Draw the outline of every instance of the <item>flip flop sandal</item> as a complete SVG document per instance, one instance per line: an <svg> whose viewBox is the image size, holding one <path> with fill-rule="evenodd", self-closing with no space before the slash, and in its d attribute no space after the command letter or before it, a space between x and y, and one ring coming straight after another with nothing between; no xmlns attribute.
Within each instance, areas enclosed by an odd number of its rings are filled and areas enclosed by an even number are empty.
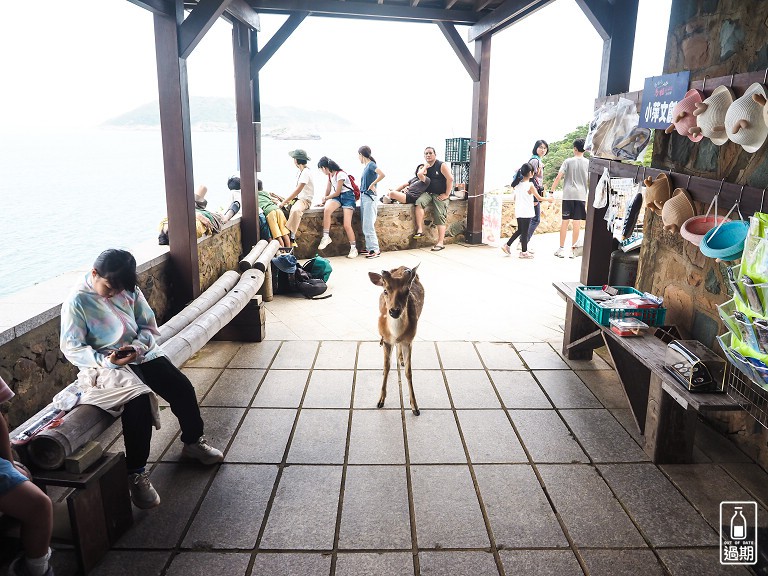
<svg viewBox="0 0 768 576"><path fill-rule="evenodd" d="M424 236L423 232L418 232L411 236L415 239L418 239L423 237Z"/></svg>
<svg viewBox="0 0 768 576"><path fill-rule="evenodd" d="M445 249L445 246L436 246L438 245L431 247L431 251L440 251Z"/></svg>

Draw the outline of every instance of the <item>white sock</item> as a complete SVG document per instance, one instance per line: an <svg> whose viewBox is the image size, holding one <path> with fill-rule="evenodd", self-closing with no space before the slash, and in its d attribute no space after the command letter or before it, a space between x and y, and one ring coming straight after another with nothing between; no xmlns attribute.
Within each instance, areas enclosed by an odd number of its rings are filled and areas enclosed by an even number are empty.
<svg viewBox="0 0 768 576"><path fill-rule="evenodd" d="M24 560L25 560L27 570L31 576L43 576L48 569L48 563L51 556L51 550L49 547L47 554L38 558L30 558L25 556Z"/></svg>

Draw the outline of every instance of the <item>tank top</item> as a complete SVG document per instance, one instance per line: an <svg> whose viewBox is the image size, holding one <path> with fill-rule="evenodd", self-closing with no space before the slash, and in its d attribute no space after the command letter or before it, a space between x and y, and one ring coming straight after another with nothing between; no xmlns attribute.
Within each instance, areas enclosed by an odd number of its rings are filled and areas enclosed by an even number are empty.
<svg viewBox="0 0 768 576"><path fill-rule="evenodd" d="M426 191L434 195L440 195L446 193L446 179L441 171L442 161L436 160L434 164L426 169L426 175L430 180L429 186L428 186Z"/></svg>

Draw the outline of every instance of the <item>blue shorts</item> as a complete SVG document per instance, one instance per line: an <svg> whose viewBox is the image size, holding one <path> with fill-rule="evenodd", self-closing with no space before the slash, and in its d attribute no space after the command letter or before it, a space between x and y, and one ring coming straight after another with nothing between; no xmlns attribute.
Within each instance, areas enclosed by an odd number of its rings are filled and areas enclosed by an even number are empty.
<svg viewBox="0 0 768 576"><path fill-rule="evenodd" d="M350 209L354 210L356 205L355 197L353 192L344 190L339 197L330 198L329 201L334 201L340 203L343 209Z"/></svg>
<svg viewBox="0 0 768 576"><path fill-rule="evenodd" d="M3 496L28 479L16 469L10 461L0 458L0 496Z"/></svg>

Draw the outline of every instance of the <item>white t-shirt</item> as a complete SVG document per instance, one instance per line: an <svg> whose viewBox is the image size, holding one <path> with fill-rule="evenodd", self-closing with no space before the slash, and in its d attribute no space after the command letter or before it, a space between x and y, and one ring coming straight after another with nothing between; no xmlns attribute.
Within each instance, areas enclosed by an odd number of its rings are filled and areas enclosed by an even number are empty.
<svg viewBox="0 0 768 576"><path fill-rule="evenodd" d="M342 186L342 194L345 192L349 192L351 188L348 183L349 179L348 174L341 170L331 175L331 188L332 186L331 194L334 194L338 186L338 182L343 180L345 182Z"/></svg>
<svg viewBox="0 0 768 576"><path fill-rule="evenodd" d="M517 186L514 187L515 201L515 217L526 218L531 218L535 216L534 203L534 196L529 192L533 186L532 180L520 182Z"/></svg>
<svg viewBox="0 0 768 576"><path fill-rule="evenodd" d="M311 206L314 196L314 187L310 168L304 167L301 171L297 179L297 186L303 182L304 186L296 199L307 201Z"/></svg>
<svg viewBox="0 0 768 576"><path fill-rule="evenodd" d="M588 183L588 173L589 159L582 157L571 157L564 161L559 171L564 175L563 194L562 200L571 200L586 201L587 197Z"/></svg>

